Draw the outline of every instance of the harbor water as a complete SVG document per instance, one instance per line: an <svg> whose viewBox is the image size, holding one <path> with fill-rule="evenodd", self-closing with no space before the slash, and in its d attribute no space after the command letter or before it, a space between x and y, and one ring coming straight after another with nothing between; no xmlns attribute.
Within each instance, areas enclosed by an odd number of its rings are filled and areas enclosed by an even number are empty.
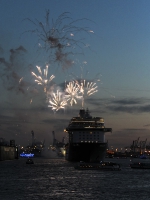
<svg viewBox="0 0 150 200"><path fill-rule="evenodd" d="M35 164L26 164L26 158L19 158L18 160L6 161L0 161L0 200L45 200L58 199L62 200L73 199L114 200L150 200L150 169L145 170L139 169L131 169L129 165L130 163L130 159L111 159L108 161L116 162L121 165L121 171L107 171L85 170L82 171L73 169L76 163L71 163L67 161L63 158L59 159L55 159L33 158Z"/></svg>

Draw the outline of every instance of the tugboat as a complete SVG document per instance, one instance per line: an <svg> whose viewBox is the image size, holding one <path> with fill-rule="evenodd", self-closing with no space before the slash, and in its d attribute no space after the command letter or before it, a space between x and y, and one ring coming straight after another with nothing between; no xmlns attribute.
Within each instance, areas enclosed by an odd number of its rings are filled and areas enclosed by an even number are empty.
<svg viewBox="0 0 150 200"><path fill-rule="evenodd" d="M26 164L34 164L33 160L30 158L28 158L26 162Z"/></svg>
<svg viewBox="0 0 150 200"><path fill-rule="evenodd" d="M99 164L97 163L89 163L81 162L76 166L74 166L75 169L82 170L106 170L113 171L117 171L121 170L120 165L118 163L108 162L100 162Z"/></svg>
<svg viewBox="0 0 150 200"><path fill-rule="evenodd" d="M134 162L130 164L130 167L134 169L150 169L150 163L148 162Z"/></svg>
<svg viewBox="0 0 150 200"><path fill-rule="evenodd" d="M66 151L66 160L71 161L75 161L80 162L81 160L88 163L96 163L94 162L100 163L100 161L104 161L105 155L106 154L107 142L105 142L105 132L112 132L112 128L105 128L104 121L105 120L101 117L92 117L90 114L88 109L86 110L82 108L79 112L79 116L77 117L73 117L65 131L66 132L68 133L68 142L65 147Z"/></svg>

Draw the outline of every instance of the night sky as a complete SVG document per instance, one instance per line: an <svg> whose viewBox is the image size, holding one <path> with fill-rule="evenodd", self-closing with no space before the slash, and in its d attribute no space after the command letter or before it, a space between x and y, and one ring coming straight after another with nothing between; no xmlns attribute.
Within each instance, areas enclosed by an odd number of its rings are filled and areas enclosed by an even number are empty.
<svg viewBox="0 0 150 200"><path fill-rule="evenodd" d="M40 66L42 71L49 65L48 77L54 74L55 78L47 85L47 90L49 95L57 91L64 93L66 86L70 81L83 79L90 82L95 82L98 87L98 91L90 96L85 96L84 101L84 108L90 109L92 117L103 117L105 120L105 126L113 129L113 133L106 133L106 140L108 140L110 146L119 147L124 147L129 145L139 137L143 140L147 139L150 143L150 133L149 129L150 123L149 113L150 109L150 8L150 0L141 1L139 0L97 0L93 1L89 0L46 0L42 1L38 0L0 0L0 60L0 89L1 93L0 100L0 138L4 138L8 141L13 138L18 145L27 145L31 140L31 130L34 130L36 139L42 141L45 139L47 145L52 143L52 131L55 131L56 137L61 141L65 135L63 131L67 126L71 117L78 115L79 110L82 106L82 100L77 98L77 104L70 105L68 100L66 107L55 112L49 107L46 94L41 86L35 82L35 78L31 73L39 74L36 66ZM49 38L55 28L55 41Z"/></svg>

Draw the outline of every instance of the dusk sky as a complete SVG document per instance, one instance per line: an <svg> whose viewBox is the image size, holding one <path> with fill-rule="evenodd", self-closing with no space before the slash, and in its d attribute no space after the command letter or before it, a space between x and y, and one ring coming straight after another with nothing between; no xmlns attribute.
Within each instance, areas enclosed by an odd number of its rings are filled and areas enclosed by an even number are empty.
<svg viewBox="0 0 150 200"><path fill-rule="evenodd" d="M48 105L45 93L42 87L35 82L35 78L31 73L39 74L36 66L40 66L42 71L49 65L48 77L54 74L55 78L51 82L48 89L49 95L58 91L64 92L66 85L71 81L84 79L88 82L94 81L98 87L98 91L90 96L86 96L84 100L84 107L89 109L93 117L103 117L105 121L105 126L112 129L113 133L106 133L106 139L109 143L109 146L120 147L128 146L139 137L143 140L147 139L148 144L150 141L150 119L149 115L150 109L150 0L130 0L58 0L0 0L0 60L0 89L1 93L0 102L0 138L4 138L8 141L14 138L17 144L26 145L31 141L31 130L35 131L35 137L39 140L46 140L47 145L52 143L52 131L55 131L56 136L60 141L65 135L63 131L68 125L70 118L78 115L79 110L82 106L82 102L79 98L76 104L71 106L68 100L65 109L59 109L56 113ZM46 36L48 31L54 27L57 31L55 38L59 39L59 44L64 45L62 48L56 48L51 46ZM49 17L46 22L46 15L49 9Z"/></svg>

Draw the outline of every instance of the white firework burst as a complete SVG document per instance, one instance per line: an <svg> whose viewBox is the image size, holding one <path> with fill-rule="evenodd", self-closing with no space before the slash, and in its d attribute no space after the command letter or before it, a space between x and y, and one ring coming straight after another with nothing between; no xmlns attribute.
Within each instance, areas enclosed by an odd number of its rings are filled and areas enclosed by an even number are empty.
<svg viewBox="0 0 150 200"><path fill-rule="evenodd" d="M42 85L44 89L44 92L48 92L47 91L48 84L56 77L53 75L52 75L48 78L47 79L48 73L48 65L45 66L47 67L43 70L43 74L41 68L42 67L36 66L40 75L39 76L33 72L31 72L34 77L36 78L35 81L35 83L36 81L38 85Z"/></svg>
<svg viewBox="0 0 150 200"><path fill-rule="evenodd" d="M84 107L84 102L86 97L89 96L93 95L94 93L98 92L98 88L97 90L98 87L95 82L89 81L87 82L86 80L82 80L78 81L76 79L76 84L78 85L79 89L79 91L82 95L82 107Z"/></svg>
<svg viewBox="0 0 150 200"><path fill-rule="evenodd" d="M78 85L80 92L81 94L82 92L82 96L90 96L97 92L98 92L98 87L95 82L91 82L89 81L87 82L86 80L82 80L80 81L76 81L77 86Z"/></svg>
<svg viewBox="0 0 150 200"><path fill-rule="evenodd" d="M67 100L68 102L69 100L72 107L73 103L77 104L77 100L75 99L81 99L82 97L83 96L79 96L79 89L80 89L78 85L79 84L75 84L77 83L73 81L74 82L70 82L68 83L66 88L65 91L67 94L66 93L65 97Z"/></svg>
<svg viewBox="0 0 150 200"><path fill-rule="evenodd" d="M52 93L51 97L49 101L49 104L51 104L47 106L52 108L52 110L58 111L60 109L64 109L67 104L67 103L66 99L62 98L64 97L63 93L62 93L57 90L57 92L56 93Z"/></svg>

